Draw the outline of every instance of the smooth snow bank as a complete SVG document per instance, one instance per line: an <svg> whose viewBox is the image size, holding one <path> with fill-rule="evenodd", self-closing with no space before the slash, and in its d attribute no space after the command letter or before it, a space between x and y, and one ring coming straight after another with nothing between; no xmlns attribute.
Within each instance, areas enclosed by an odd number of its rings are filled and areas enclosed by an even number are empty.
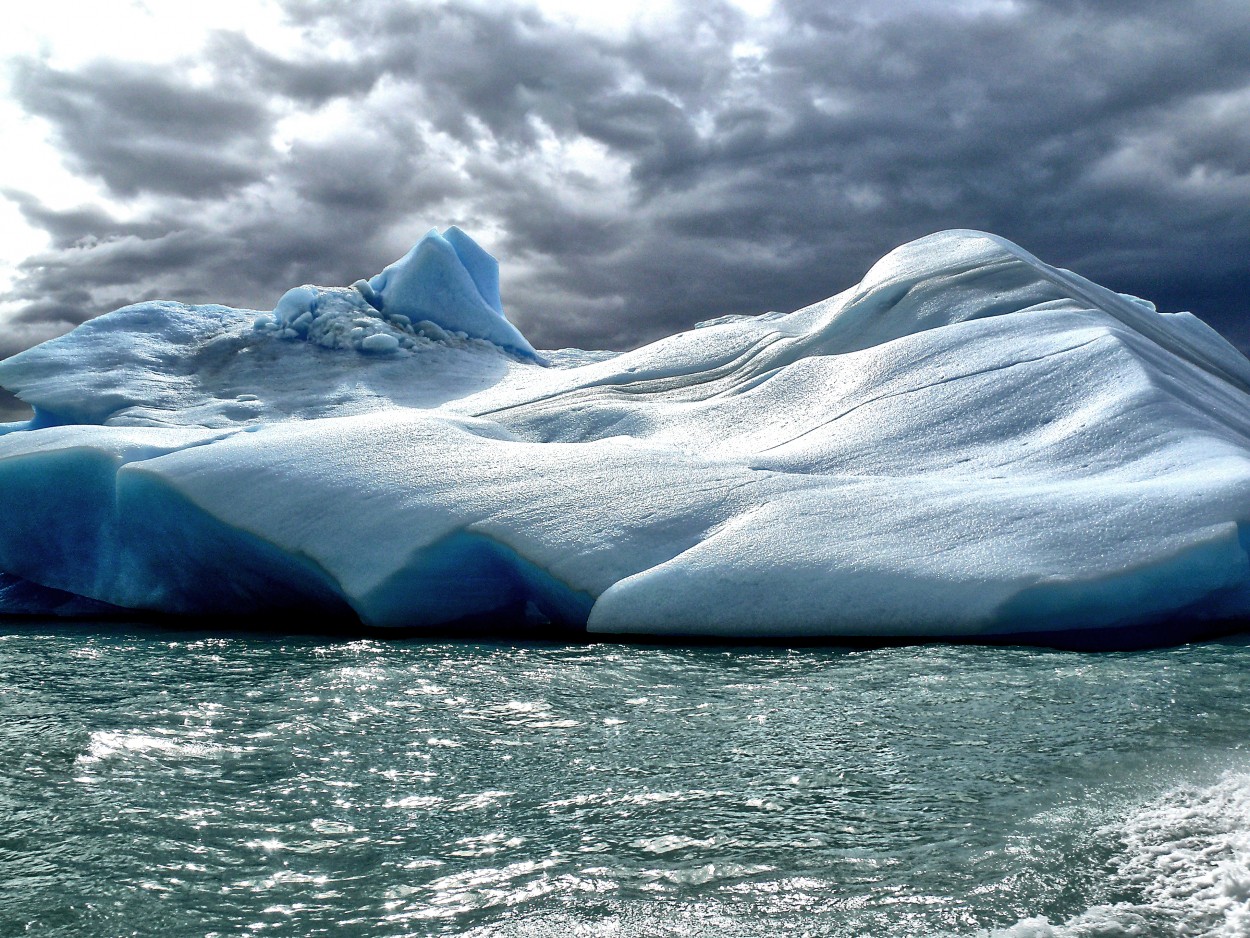
<svg viewBox="0 0 1250 938"><path fill-rule="evenodd" d="M1042 262L1001 238L970 231L942 232L892 251L854 289L795 313L725 318L625 354L551 352L549 368L504 333L453 327L451 307L502 322L494 261L455 229L428 237L384 274L350 288L296 288L269 314L158 303L125 308L0 364L0 382L37 408L31 428L0 436L0 488L14 507L0 518L0 571L27 583L119 607L176 612L322 611L381 627L451 627L463 621L545 622L603 633L728 636L1086 638L1093 644L1180 639L1250 610L1250 361L1188 313L1169 315ZM399 307L428 312L428 332Z"/></svg>

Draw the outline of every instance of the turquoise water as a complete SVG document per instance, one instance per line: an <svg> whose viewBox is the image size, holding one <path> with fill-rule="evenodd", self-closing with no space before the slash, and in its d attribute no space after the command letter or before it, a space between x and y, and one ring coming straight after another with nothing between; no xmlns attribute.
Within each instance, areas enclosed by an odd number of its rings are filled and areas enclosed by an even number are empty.
<svg viewBox="0 0 1250 938"><path fill-rule="evenodd" d="M1091 655L1032 649L925 646L867 649L391 642L180 632L140 627L19 624L0 629L0 935L470 935L474 936L841 935L1169 936L1250 934L1250 644L1244 639L1144 652Z"/></svg>

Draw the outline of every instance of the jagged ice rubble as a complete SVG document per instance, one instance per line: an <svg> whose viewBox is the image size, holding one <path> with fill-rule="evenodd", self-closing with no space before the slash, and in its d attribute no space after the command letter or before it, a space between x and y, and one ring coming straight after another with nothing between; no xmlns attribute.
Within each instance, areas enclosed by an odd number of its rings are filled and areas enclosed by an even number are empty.
<svg viewBox="0 0 1250 938"><path fill-rule="evenodd" d="M0 614L261 616L451 633L473 625L673 636L863 638L933 637L1102 643L1177 641L1225 627L1250 611L1250 362L1198 318L1108 290L987 233L948 230L896 248L848 291L794 313L722 318L629 352L536 351L503 314L496 261L458 228L428 234L401 260L348 288L295 287L269 312L152 301L125 307L0 363L0 384L34 407L34 420L0 426Z"/></svg>

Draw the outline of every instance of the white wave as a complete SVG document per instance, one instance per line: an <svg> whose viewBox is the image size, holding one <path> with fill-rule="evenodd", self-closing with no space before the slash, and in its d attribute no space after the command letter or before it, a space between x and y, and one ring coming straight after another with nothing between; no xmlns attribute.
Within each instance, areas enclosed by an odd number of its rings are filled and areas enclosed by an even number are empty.
<svg viewBox="0 0 1250 938"><path fill-rule="evenodd" d="M1245 938L1250 935L1250 773L1229 773L1211 786L1180 785L1101 833L1119 840L1123 849L1110 883L1115 892L1133 894L1134 900L1094 906L1064 923L1054 924L1044 917L1025 918L1009 928L989 933L990 938L1149 938L1154 935L1181 938Z"/></svg>
<svg viewBox="0 0 1250 938"><path fill-rule="evenodd" d="M189 739L163 735L148 734L136 729L120 731L92 731L87 751L78 755L77 764L88 764L101 762L110 758L132 756L198 758L215 757L225 749L221 745L200 739Z"/></svg>

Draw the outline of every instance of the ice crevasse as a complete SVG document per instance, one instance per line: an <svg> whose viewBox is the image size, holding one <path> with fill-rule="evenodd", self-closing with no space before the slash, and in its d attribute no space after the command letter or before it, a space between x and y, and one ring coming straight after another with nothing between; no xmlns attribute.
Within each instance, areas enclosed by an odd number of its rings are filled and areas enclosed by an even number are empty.
<svg viewBox="0 0 1250 938"><path fill-rule="evenodd" d="M0 445L0 614L290 616L390 629L451 631L484 623L521 630L740 638L970 638L1116 645L1185 639L1230 626L1250 611L1250 360L1190 313L1167 314L1041 261L1002 238L974 231L945 231L896 248L846 292L793 313L724 318L625 353L535 350L503 313L495 260L458 229L431 233L381 274L348 287L295 287L269 312L153 301L125 307L0 363L0 383L36 409L33 421L4 425Z"/></svg>

